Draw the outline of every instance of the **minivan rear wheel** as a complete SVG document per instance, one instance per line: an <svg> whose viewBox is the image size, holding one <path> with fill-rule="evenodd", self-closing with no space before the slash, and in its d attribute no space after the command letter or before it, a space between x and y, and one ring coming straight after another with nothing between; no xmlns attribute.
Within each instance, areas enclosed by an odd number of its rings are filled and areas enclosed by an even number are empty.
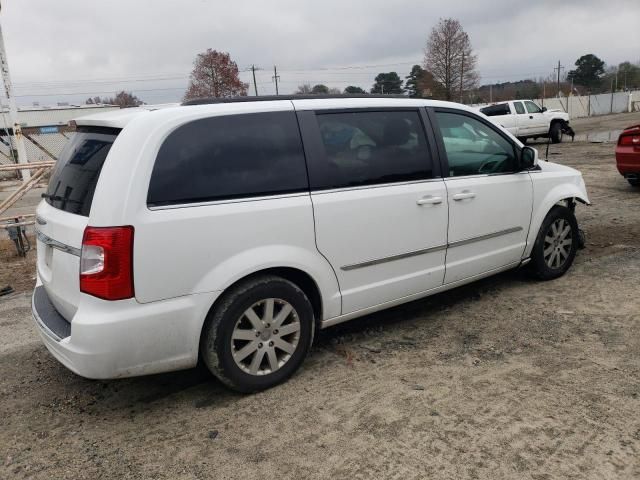
<svg viewBox="0 0 640 480"><path fill-rule="evenodd" d="M310 348L314 332L314 314L311 304L303 291L290 281L274 276L260 276L248 280L232 288L221 300L209 314L204 327L200 345L201 358L213 374L232 389L246 393L254 392L270 388L286 380L299 368Z"/></svg>
<svg viewBox="0 0 640 480"><path fill-rule="evenodd" d="M574 214L569 208L557 205L550 210L542 224L532 251L530 267L534 276L542 280L550 280L560 277L571 267L581 240L578 224Z"/></svg>

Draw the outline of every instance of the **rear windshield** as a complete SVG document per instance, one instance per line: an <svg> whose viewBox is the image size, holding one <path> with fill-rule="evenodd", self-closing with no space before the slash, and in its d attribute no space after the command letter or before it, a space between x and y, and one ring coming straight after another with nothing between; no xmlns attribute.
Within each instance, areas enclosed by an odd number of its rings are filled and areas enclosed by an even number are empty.
<svg viewBox="0 0 640 480"><path fill-rule="evenodd" d="M492 116L509 115L510 113L509 105L507 103L503 104L493 105L479 109L482 113L488 116Z"/></svg>
<svg viewBox="0 0 640 480"><path fill-rule="evenodd" d="M90 210L95 189L99 176L108 153L120 129L93 127L79 127L67 143L60 155L52 174L47 191L43 196L46 202L56 208L67 212L84 216L89 216Z"/></svg>

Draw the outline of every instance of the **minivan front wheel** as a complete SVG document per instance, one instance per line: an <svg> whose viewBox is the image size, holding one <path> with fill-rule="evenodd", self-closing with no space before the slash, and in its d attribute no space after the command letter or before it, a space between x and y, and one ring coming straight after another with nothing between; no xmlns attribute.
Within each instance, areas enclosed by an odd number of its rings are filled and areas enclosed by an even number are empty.
<svg viewBox="0 0 640 480"><path fill-rule="evenodd" d="M272 387L288 379L302 363L311 345L314 331L314 316L312 306L303 291L290 281L274 276L260 276L239 284L226 294L210 313L204 326L200 348L201 357L211 372L230 388L242 392L254 392Z"/></svg>
<svg viewBox="0 0 640 480"><path fill-rule="evenodd" d="M568 208L563 206L555 206L547 215L538 234L531 256L531 268L533 273L538 279L545 280L555 279L563 275L572 266L580 241L580 234L576 218L572 211Z"/></svg>

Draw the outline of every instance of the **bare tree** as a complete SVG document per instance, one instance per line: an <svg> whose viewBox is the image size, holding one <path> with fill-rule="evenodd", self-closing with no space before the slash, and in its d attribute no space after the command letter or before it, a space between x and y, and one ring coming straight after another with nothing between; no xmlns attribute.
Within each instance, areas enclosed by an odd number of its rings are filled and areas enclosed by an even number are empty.
<svg viewBox="0 0 640 480"><path fill-rule="evenodd" d="M142 105L144 102L136 96L129 92L124 91L120 91L113 97L105 97L101 98L98 96L91 98L87 99L86 104L95 104L116 105L120 107L120 108L135 107Z"/></svg>
<svg viewBox="0 0 640 480"><path fill-rule="evenodd" d="M311 94L313 89L310 83L304 83L300 85L299 85L295 93L296 94Z"/></svg>
<svg viewBox="0 0 640 480"><path fill-rule="evenodd" d="M239 71L236 62L232 61L229 54L225 52L219 52L208 48L207 51L202 53L198 54L194 62L194 67L190 76L190 82L183 100L188 100L209 97L220 97L243 96L247 95L248 84L241 81L239 77Z"/></svg>
<svg viewBox="0 0 640 480"><path fill-rule="evenodd" d="M479 81L479 76L476 70L477 57L473 52L468 34L463 29L459 21L451 18L440 19L439 23L433 28L429 37L425 51L424 68L432 74L435 81L442 86L439 96L448 100L461 100L465 91L475 88Z"/></svg>

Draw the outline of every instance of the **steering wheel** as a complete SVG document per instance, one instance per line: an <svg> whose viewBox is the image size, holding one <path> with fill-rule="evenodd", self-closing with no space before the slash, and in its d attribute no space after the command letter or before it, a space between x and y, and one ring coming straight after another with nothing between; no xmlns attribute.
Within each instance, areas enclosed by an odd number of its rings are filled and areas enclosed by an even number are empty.
<svg viewBox="0 0 640 480"><path fill-rule="evenodd" d="M506 159L492 159L492 157L500 157L500 154L492 154L488 159L484 160L478 169L478 173L483 174L487 174L494 173L501 170L502 165Z"/></svg>

